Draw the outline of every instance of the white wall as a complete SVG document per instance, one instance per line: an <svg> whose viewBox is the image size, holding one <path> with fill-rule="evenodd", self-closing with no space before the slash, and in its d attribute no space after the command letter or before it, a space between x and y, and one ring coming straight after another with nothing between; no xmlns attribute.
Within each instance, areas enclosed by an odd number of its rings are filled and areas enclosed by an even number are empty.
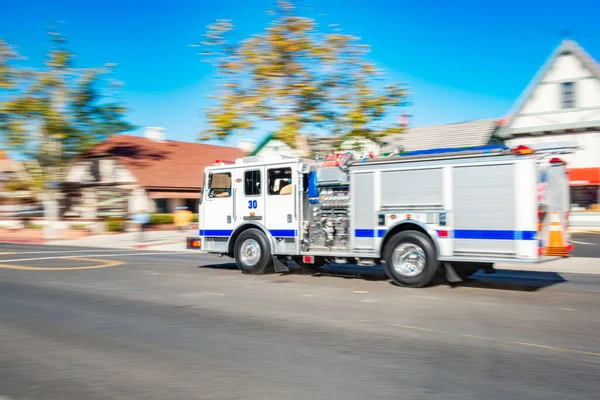
<svg viewBox="0 0 600 400"><path fill-rule="evenodd" d="M545 126L572 124L576 125L590 121L600 121L600 80L573 54L559 56L539 84L511 125L510 129L525 129L529 128L538 129ZM561 109L561 83L573 81L575 85L575 109Z"/></svg>
<svg viewBox="0 0 600 400"><path fill-rule="evenodd" d="M96 182L91 169L98 168L100 175L100 183L133 183L136 181L132 174L125 168L119 164L116 160L107 158L106 159L90 160L81 161L72 166L67 175L66 181L70 183L87 183Z"/></svg>
<svg viewBox="0 0 600 400"><path fill-rule="evenodd" d="M275 155L300 156L301 151L297 149L294 149L283 141L276 139L272 139L255 155L259 156L264 157Z"/></svg>
<svg viewBox="0 0 600 400"><path fill-rule="evenodd" d="M363 155L373 152L374 154L378 155L380 151L380 146L376 143L370 140L366 139L351 139L344 141L341 145L341 150L348 151L352 152L355 158L359 158Z"/></svg>

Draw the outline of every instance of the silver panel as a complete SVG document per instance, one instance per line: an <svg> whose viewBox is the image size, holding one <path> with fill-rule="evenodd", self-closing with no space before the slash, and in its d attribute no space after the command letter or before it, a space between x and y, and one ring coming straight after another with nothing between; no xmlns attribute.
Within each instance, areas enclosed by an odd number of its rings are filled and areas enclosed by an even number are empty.
<svg viewBox="0 0 600 400"><path fill-rule="evenodd" d="M275 246L274 253L277 254L295 254L297 253L296 246L296 239L287 238L285 239L275 239L274 242L275 242Z"/></svg>
<svg viewBox="0 0 600 400"><path fill-rule="evenodd" d="M454 239L454 251L462 253L474 252L479 253L516 254L516 240L500 240L491 238L499 236L494 232L480 232L484 231L511 231L515 229L515 172L514 164L495 164L497 165L463 166L453 168L453 193L454 199L453 222L452 226L456 237L462 231L474 231L482 237L476 238Z"/></svg>
<svg viewBox="0 0 600 400"><path fill-rule="evenodd" d="M436 206L441 207L443 203L442 168L435 168L433 169L399 170L382 172L382 207L401 206L419 207Z"/></svg>
<svg viewBox="0 0 600 400"><path fill-rule="evenodd" d="M353 202L351 205L351 216L352 222L351 226L353 230L350 234L354 235L357 230L374 230L376 223L374 204L374 173L365 173L363 174L355 174L351 191L353 195ZM370 249L374 248L375 241L375 237L355 237L354 248Z"/></svg>
<svg viewBox="0 0 600 400"><path fill-rule="evenodd" d="M209 252L220 252L227 253L228 249L228 245L227 238L208 238L204 237L202 244L202 250Z"/></svg>
<svg viewBox="0 0 600 400"><path fill-rule="evenodd" d="M319 186L326 185L347 185L349 182L349 174L338 167L328 167L324 168L317 169L317 180Z"/></svg>

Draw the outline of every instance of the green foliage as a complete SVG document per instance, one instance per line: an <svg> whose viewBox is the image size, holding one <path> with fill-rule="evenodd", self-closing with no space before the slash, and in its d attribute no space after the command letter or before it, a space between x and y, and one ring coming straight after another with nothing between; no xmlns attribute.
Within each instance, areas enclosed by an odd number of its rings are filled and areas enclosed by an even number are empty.
<svg viewBox="0 0 600 400"><path fill-rule="evenodd" d="M44 227L44 225L32 223L26 223L25 225L25 229L37 229L35 230L43 229Z"/></svg>
<svg viewBox="0 0 600 400"><path fill-rule="evenodd" d="M50 32L51 44L43 70L28 69L18 65L19 56L4 40L0 39L0 133L6 146L24 156L27 161L27 168L32 180L31 189L43 190L46 182L50 180L61 180L64 176L69 161L75 156L112 134L126 131L134 128L123 119L127 110L114 99L114 95L108 92L116 85L108 76L111 71L108 65L100 68L74 68L72 64L74 55L65 48L66 38L55 32Z"/></svg>
<svg viewBox="0 0 600 400"><path fill-rule="evenodd" d="M306 129L323 129L346 136L358 136L376 140L385 135L400 132L400 127L384 122L386 115L406 102L406 89L398 84L382 85L376 81L380 74L376 66L366 59L368 48L359 42L359 38L333 30L326 32L320 31L316 20L300 15L291 2L279 1L271 24L262 32L235 44L229 37L235 27L230 20L219 20L209 26L204 41L196 46L202 47L202 55L213 61L222 80L219 93L215 96L218 105L207 110L209 128L201 134L201 139L220 139L252 129L261 121L274 121L278 127L275 136L293 146L297 135Z"/></svg>
<svg viewBox="0 0 600 400"><path fill-rule="evenodd" d="M70 229L75 230L85 230L89 229L87 225L83 224L72 224L74 225L70 225Z"/></svg>
<svg viewBox="0 0 600 400"><path fill-rule="evenodd" d="M149 224L154 225L171 224L175 223L173 221L173 216L172 214L164 213L155 213L150 215L150 220Z"/></svg>
<svg viewBox="0 0 600 400"><path fill-rule="evenodd" d="M110 232L121 232L125 231L127 221L123 219L107 219L106 221L107 227L107 231Z"/></svg>

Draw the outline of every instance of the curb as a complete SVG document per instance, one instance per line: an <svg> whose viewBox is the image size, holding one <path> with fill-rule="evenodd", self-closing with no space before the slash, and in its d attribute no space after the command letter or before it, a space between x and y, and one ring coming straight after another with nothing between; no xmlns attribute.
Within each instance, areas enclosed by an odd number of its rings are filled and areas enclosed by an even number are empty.
<svg viewBox="0 0 600 400"><path fill-rule="evenodd" d="M45 240L27 239L0 239L0 243L9 244L43 244L47 242Z"/></svg>
<svg viewBox="0 0 600 400"><path fill-rule="evenodd" d="M568 233L573 234L581 233L596 234L600 234L600 229L572 229L574 230L569 230Z"/></svg>
<svg viewBox="0 0 600 400"><path fill-rule="evenodd" d="M139 249L148 249L157 246L168 245L172 244L176 244L183 243L178 241L179 242L165 242L155 243L144 245L136 245L132 246L132 248Z"/></svg>

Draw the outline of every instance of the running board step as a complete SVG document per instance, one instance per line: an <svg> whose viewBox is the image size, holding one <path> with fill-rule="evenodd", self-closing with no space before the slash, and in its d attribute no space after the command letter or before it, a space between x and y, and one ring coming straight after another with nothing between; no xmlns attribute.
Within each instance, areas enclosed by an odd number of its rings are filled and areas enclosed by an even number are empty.
<svg viewBox="0 0 600 400"><path fill-rule="evenodd" d="M372 259L357 259L357 265L364 266L375 266L376 264L374 260Z"/></svg>

